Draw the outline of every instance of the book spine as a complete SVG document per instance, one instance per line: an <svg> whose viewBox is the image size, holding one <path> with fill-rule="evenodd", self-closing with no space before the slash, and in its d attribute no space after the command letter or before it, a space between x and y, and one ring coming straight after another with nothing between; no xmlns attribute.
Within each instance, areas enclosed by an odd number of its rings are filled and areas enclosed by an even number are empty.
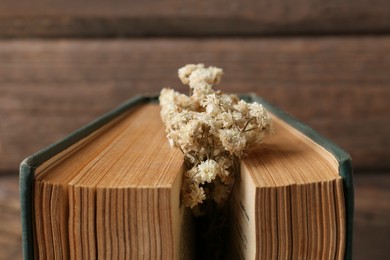
<svg viewBox="0 0 390 260"><path fill-rule="evenodd" d="M20 198L21 212L22 234L22 241L23 259L29 260L34 258L33 243L33 224L32 220L33 218L32 214L33 210L33 201L32 203L33 194L32 190L34 173L35 169L28 164L28 160L26 159L21 163L20 168L19 184Z"/></svg>
<svg viewBox="0 0 390 260"><path fill-rule="evenodd" d="M345 260L352 260L352 252L353 232L354 210L354 192L353 179L352 162L351 158L342 161L339 165L339 173L343 178L343 186L345 202L346 216L346 243Z"/></svg>

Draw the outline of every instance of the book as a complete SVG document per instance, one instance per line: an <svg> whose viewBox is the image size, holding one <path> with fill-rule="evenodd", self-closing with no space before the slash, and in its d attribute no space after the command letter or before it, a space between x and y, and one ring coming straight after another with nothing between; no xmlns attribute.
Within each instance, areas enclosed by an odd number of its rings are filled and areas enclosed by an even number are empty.
<svg viewBox="0 0 390 260"><path fill-rule="evenodd" d="M25 159L20 165L20 193L23 235L23 253L25 259L43 258L48 259L110 258L139 259L190 259L196 256L196 229L191 216L179 201L183 167L183 154L169 146L159 114L160 110L155 96L140 96L134 98L56 143ZM235 259L267 259L271 258L298 259L305 257L309 259L351 259L353 213L353 188L351 162L349 155L313 130L289 116L256 95L250 94L241 97L249 102L260 102L272 114L275 124L276 133L260 147L249 152L241 161L240 178L230 200L230 213L227 255Z"/></svg>

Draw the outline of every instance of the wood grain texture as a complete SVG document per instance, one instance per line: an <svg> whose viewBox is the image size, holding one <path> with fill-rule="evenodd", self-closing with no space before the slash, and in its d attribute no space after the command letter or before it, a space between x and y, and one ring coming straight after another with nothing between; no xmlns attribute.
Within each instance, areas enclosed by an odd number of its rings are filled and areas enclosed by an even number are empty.
<svg viewBox="0 0 390 260"><path fill-rule="evenodd" d="M353 259L359 260L374 259L386 259L390 253L388 244L390 229L390 205L388 202L390 199L390 172L365 172L365 175L358 172L355 176L355 215L354 232ZM21 240L20 212L19 207L18 180L16 172L10 172L7 174L0 172L0 259L22 259Z"/></svg>
<svg viewBox="0 0 390 260"><path fill-rule="evenodd" d="M17 172L3 172L0 175L0 259L22 259L22 242L21 235L22 231L21 227L20 214L19 193L18 186L18 179Z"/></svg>
<svg viewBox="0 0 390 260"><path fill-rule="evenodd" d="M390 167L389 133L390 125L390 36L376 37L254 38L246 39L141 39L117 40L9 40L0 42L0 164L0 170L16 169L23 158L55 141L134 95L157 92L163 87L170 86L187 93L187 88L179 83L176 73L178 68L188 63L202 62L224 68L225 75L219 88L231 92L254 92L311 126L344 148L352 155L354 166L358 168L385 169Z"/></svg>
<svg viewBox="0 0 390 260"><path fill-rule="evenodd" d="M378 173L368 172L365 174L355 175L355 215L354 226L353 249L353 259L359 260L372 259L386 259L390 253L389 243L390 225L390 172L387 171Z"/></svg>
<svg viewBox="0 0 390 260"><path fill-rule="evenodd" d="M148 0L144 1L126 1L122 0L110 1L79 1L73 0L63 1L38 0L33 2L4 0L0 2L0 37L101 37L124 36L199 36L287 34L356 33L379 33L390 32L390 2L385 0L373 0L369 2L365 0L329 1L313 0L283 1L247 0L238 2L231 0L201 1L192 0L182 1L171 0L157 1Z"/></svg>

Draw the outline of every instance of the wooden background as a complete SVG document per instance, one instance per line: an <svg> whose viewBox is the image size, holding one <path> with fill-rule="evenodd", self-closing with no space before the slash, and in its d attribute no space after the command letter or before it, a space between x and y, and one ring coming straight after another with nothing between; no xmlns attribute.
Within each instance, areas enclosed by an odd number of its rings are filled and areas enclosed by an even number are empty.
<svg viewBox="0 0 390 260"><path fill-rule="evenodd" d="M390 253L390 137L390 2L386 0L325 1L315 0L281 1L235 1L227 0L205 1L126 1L120 0L110 1L38 0L33 3L4 0L0 2L0 259L21 259L18 186L18 166L23 158L57 140L103 113L137 94L158 92L162 87L170 86L187 93L177 78L176 70L185 64L202 62L224 68L225 75L219 89L231 92L254 92L306 123L351 153L355 172L356 208L354 243L354 259L385 259Z"/></svg>

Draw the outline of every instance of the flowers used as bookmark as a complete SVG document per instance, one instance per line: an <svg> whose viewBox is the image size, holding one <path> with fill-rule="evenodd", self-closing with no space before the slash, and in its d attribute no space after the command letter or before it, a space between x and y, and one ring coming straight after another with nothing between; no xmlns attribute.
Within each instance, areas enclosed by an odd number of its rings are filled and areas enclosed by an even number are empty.
<svg viewBox="0 0 390 260"><path fill-rule="evenodd" d="M160 94L161 117L165 125L168 139L171 146L179 149L183 152L186 168L184 173L181 193L182 203L196 212L205 213L202 207L209 202L214 204L218 207L224 207L228 200L233 189L239 170L238 161L247 149L261 143L272 131L272 121L270 116L260 103L248 103L231 94L226 94L220 91L216 91L212 88L220 82L223 73L222 69L215 67L206 67L202 64L190 64L178 69L178 75L183 84L189 85L190 95L182 94L168 88L163 88Z"/></svg>

